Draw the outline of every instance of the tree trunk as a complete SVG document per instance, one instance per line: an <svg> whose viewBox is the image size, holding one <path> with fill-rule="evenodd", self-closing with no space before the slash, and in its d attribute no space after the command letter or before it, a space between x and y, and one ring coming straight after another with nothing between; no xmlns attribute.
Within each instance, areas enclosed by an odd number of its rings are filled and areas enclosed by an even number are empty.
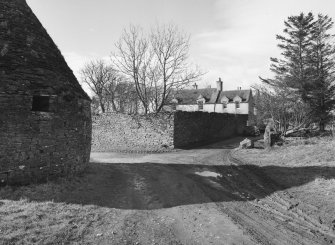
<svg viewBox="0 0 335 245"><path fill-rule="evenodd" d="M111 101L112 105L112 108L114 112L117 112L118 111L115 104L114 99L114 97Z"/></svg>
<svg viewBox="0 0 335 245"><path fill-rule="evenodd" d="M104 112L105 114L105 107L101 100L100 101L100 106L103 114Z"/></svg>
<svg viewBox="0 0 335 245"><path fill-rule="evenodd" d="M325 131L325 123L322 119L319 123L319 129L321 132Z"/></svg>

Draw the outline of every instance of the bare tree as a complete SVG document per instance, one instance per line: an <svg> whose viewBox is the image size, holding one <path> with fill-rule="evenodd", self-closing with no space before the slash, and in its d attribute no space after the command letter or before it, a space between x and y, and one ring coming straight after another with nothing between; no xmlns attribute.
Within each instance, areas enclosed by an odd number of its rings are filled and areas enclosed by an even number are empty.
<svg viewBox="0 0 335 245"><path fill-rule="evenodd" d="M136 114L137 114L139 101L135 88L134 84L126 80L123 80L123 81L117 84L115 91L115 99L117 106L117 111L121 113Z"/></svg>
<svg viewBox="0 0 335 245"><path fill-rule="evenodd" d="M112 55L112 61L118 69L121 72L129 79L133 81L135 85L136 92L146 114L151 111L158 113L168 101L173 91L177 90L199 79L203 74L197 69L189 70L188 57L190 42L189 36L182 32L174 25L157 25L149 34L145 34L140 27L131 26L123 31L123 33L116 45L117 52Z"/></svg>
<svg viewBox="0 0 335 245"><path fill-rule="evenodd" d="M99 110L100 106L99 100L96 95L92 97L91 108L92 115L96 115L99 114Z"/></svg>
<svg viewBox="0 0 335 245"><path fill-rule="evenodd" d="M82 81L88 85L97 97L102 112L104 113L106 110L106 104L108 100L112 103L113 110L116 110L116 106L114 102L114 89L118 80L117 72L113 67L109 65L103 60L90 61L92 62L87 63L81 71ZM109 99L108 98L109 95Z"/></svg>
<svg viewBox="0 0 335 245"><path fill-rule="evenodd" d="M143 36L143 32L141 28L133 26L130 26L129 29L124 29L123 33L118 42L116 43L117 53L112 55L112 61L118 69L123 74L134 82L136 91L144 109L145 114L147 114L149 110L150 98L149 94L150 92L150 88L148 80L148 74L152 57L152 53L151 53L148 39Z"/></svg>
<svg viewBox="0 0 335 245"><path fill-rule="evenodd" d="M171 24L169 25L156 25L156 27L151 30L150 41L154 54L154 67L155 81L154 85L155 91L153 100L155 107L155 111L159 112L166 103L172 91L180 89L189 84L198 80L203 74L198 69L190 70L190 66L188 62L190 43L190 36L179 30L177 26Z"/></svg>
<svg viewBox="0 0 335 245"><path fill-rule="evenodd" d="M297 99L294 93L290 89L286 89L283 87L279 88L275 86L254 85L253 88L256 89L255 104L257 111L257 124L263 124L263 121L270 118L274 120L276 130L280 131L285 135L288 130L294 130L299 128L304 127L310 123L309 110L307 106L301 99Z"/></svg>

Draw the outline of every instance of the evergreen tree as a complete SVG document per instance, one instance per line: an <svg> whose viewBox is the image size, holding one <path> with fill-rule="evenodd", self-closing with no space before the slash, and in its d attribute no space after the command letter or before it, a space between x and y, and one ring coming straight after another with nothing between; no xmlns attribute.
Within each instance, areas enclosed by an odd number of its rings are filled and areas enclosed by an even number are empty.
<svg viewBox="0 0 335 245"><path fill-rule="evenodd" d="M333 25L332 19L321 14L315 19L312 13L305 14L301 13L300 15L288 17L287 21L284 22L285 26L284 35L276 35L279 42L278 46L282 51L280 59L276 58L271 58L271 69L275 74L275 78L266 80L261 78L261 80L286 92L287 99L290 100L302 101L308 105L310 114L315 122L319 123L320 130L324 130L326 124L329 120L331 116L331 112L335 104L334 98L335 92L334 80L335 68L335 46L332 40L333 36L328 33Z"/></svg>
<svg viewBox="0 0 335 245"><path fill-rule="evenodd" d="M311 64L310 70L311 78L308 83L305 84L303 96L303 100L309 104L313 117L318 122L321 131L325 130L325 124L331 119L331 112L335 104L334 94L335 96L335 83L334 85L335 77L335 46L333 40L333 35L329 34L329 30L333 27L333 20L326 15L319 14L312 29L312 50L309 63Z"/></svg>
<svg viewBox="0 0 335 245"><path fill-rule="evenodd" d="M288 17L288 20L284 22L285 26L284 35L277 35L276 39L280 42L278 46L282 51L282 59L271 58L272 63L271 65L271 69L276 75L274 82L276 86L281 86L288 87L298 94L302 94L304 85L309 79L309 58L311 50L311 37L312 39L311 31L314 25L314 17L312 13L305 14L301 13L300 15Z"/></svg>

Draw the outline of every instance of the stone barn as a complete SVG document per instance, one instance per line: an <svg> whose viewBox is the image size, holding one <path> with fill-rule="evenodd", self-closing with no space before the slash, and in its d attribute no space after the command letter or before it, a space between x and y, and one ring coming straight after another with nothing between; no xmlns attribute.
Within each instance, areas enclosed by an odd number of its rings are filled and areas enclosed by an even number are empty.
<svg viewBox="0 0 335 245"><path fill-rule="evenodd" d="M0 7L0 184L6 182L30 182L42 178L72 173L82 169L89 161L91 142L91 123L90 98L83 90L55 44L32 11L24 0L0 0Z"/></svg>

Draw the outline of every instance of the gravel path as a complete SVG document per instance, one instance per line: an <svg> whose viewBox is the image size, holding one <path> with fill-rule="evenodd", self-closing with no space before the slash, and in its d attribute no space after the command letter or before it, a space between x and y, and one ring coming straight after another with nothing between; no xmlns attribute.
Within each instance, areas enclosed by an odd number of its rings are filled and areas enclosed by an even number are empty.
<svg viewBox="0 0 335 245"><path fill-rule="evenodd" d="M95 164L103 164L106 175L109 170L113 177L112 185L117 186L112 190L107 184L105 205L116 208L133 210L124 221L122 235L118 241L134 242L140 244L331 244L335 237L333 232L300 210L292 209L296 201L285 192L284 188L266 175L259 167L252 165L246 165L238 160L238 153L232 149L237 146L241 139L237 138L196 149L178 151L173 153L153 154L95 153L91 153L91 161Z"/></svg>

